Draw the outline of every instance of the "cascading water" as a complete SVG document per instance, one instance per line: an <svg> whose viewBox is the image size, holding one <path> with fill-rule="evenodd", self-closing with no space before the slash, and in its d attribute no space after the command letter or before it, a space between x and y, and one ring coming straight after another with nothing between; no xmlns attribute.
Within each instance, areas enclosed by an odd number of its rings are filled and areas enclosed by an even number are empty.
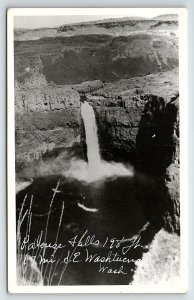
<svg viewBox="0 0 194 300"><path fill-rule="evenodd" d="M132 168L126 168L123 164L111 162L111 163L102 160L100 156L100 152L97 132L97 128L95 116L93 108L89 103L85 101L81 105L81 114L84 124L86 136L87 152L88 163L84 162L86 161L74 160L72 161L70 170L64 174L67 176L76 178L82 181L91 182L97 181L102 179L106 177L125 176L130 176L134 174Z"/></svg>
<svg viewBox="0 0 194 300"><path fill-rule="evenodd" d="M88 164L88 169L91 174L95 173L98 169L101 163L100 153L98 139L97 132L97 128L95 116L93 109L93 108L89 103L85 101L86 102L82 103L81 109L81 113L84 124L86 135L87 152Z"/></svg>

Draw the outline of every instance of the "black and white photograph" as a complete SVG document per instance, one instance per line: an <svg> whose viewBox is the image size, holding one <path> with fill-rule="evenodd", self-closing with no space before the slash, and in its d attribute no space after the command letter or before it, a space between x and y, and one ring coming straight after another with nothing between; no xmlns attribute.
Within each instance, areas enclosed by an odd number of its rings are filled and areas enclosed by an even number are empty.
<svg viewBox="0 0 194 300"><path fill-rule="evenodd" d="M133 9L83 9L16 9L8 9L8 108L7 112L8 124L8 287L11 292L99 292L186 292L187 288L187 217L187 178L186 174L187 154L186 112L187 102L186 67L187 56L186 9Z"/></svg>

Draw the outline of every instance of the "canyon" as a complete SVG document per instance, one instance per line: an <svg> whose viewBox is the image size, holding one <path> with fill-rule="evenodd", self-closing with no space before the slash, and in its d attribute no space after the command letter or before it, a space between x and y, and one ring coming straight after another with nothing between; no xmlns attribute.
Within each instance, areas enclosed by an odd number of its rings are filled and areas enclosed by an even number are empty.
<svg viewBox="0 0 194 300"><path fill-rule="evenodd" d="M142 25L143 20L123 20L116 24L106 22L79 27L61 27L56 30L54 36L40 36L29 39L25 31L17 32L14 46L15 56L15 115L16 137L16 171L19 178L28 178L48 174L59 173L62 165L67 169L73 157L81 159L86 158L86 151L85 132L81 115L81 103L86 100L94 109L97 124L100 152L103 159L109 161L115 161L134 164L141 176L135 177L137 188L140 183L142 188L141 175L150 174L150 180L158 184L152 188L158 190L158 197L154 204L145 188L146 200L137 195L144 206L148 218L155 226L163 227L170 232L179 233L179 117L178 49L177 20L170 21L168 19L163 21L155 19ZM121 28L134 34L121 35ZM96 27L100 28L99 34L92 34ZM82 31L87 27L88 34L83 35ZM34 30L30 36L38 33ZM102 28L107 29L102 34Z"/></svg>

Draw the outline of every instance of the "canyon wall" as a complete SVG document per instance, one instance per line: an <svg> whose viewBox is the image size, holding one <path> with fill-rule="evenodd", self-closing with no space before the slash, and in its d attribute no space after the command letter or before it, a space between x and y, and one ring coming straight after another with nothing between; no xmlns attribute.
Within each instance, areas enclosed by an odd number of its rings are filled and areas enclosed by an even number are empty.
<svg viewBox="0 0 194 300"><path fill-rule="evenodd" d="M149 177L149 181L150 189L147 188L147 184L142 186L141 176L137 176L136 180L137 188L140 187L143 192L143 198L141 194L136 195L143 204L147 215L152 223L159 228L162 227L171 232L180 233L180 203L179 198L180 194L179 181L179 95L177 94L172 97L169 102L165 103L162 98L153 97L151 101L147 102L139 124L139 129L136 141L137 154L141 168ZM153 200L152 194L156 195Z"/></svg>
<svg viewBox="0 0 194 300"><path fill-rule="evenodd" d="M57 156L62 151L66 151L71 156L75 155L82 156L82 142L81 138L82 134L82 123L80 111L80 98L78 92L70 88L58 87L59 88L46 87L42 88L30 90L17 90L15 93L15 107L16 141L16 171L20 172L23 168L28 167L33 163L37 162L46 156L46 157L52 154L52 156Z"/></svg>
<svg viewBox="0 0 194 300"><path fill-rule="evenodd" d="M15 84L17 88L29 88L34 87L34 83L44 85L53 83L59 85L76 84L97 79L104 82L117 81L124 78L130 78L139 75L144 75L161 71L166 71L178 66L178 42L177 37L159 34L137 33L126 36L118 36L114 37L109 35L81 35L66 37L44 38L37 40L15 41L14 45L15 57Z"/></svg>

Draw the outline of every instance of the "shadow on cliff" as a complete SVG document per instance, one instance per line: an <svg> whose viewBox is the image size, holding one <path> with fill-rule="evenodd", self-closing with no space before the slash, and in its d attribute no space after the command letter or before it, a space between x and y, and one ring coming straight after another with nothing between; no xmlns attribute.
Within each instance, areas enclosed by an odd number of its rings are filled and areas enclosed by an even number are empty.
<svg viewBox="0 0 194 300"><path fill-rule="evenodd" d="M138 160L137 172L135 176L137 195L137 199L143 204L145 213L152 224L158 228L164 227L167 231L172 232L180 233L179 214L179 198L173 199L170 194L166 184L166 171L168 166L174 163L177 158L178 139L179 135L177 123L178 119L178 103L176 97L172 98L170 102L166 104L163 98L151 95L146 105L139 124L139 129L136 141ZM175 178L175 182L179 180L179 178Z"/></svg>

